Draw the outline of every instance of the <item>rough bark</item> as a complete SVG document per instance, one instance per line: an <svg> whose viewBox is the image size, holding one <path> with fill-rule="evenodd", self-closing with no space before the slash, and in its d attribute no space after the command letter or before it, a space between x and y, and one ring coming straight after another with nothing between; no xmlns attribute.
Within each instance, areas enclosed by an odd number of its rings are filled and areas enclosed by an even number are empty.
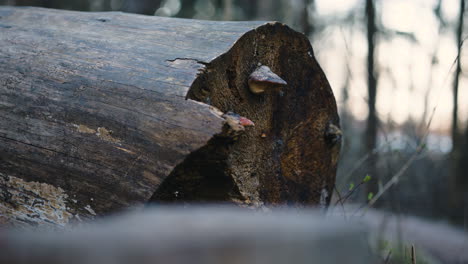
<svg viewBox="0 0 468 264"><path fill-rule="evenodd" d="M64 223L107 213L132 205L153 201L224 201L257 206L267 204L327 205L334 183L340 136L329 132L339 124L334 97L325 76L314 58L312 48L306 37L279 23L249 22L214 22L143 16L119 13L85 13L35 8L17 8L1 7L0 13L0 211L7 221L34 223ZM281 90L257 95L250 93L247 83L249 76L260 64L268 66L289 84ZM229 111L248 117L256 125L233 137L222 115Z"/></svg>

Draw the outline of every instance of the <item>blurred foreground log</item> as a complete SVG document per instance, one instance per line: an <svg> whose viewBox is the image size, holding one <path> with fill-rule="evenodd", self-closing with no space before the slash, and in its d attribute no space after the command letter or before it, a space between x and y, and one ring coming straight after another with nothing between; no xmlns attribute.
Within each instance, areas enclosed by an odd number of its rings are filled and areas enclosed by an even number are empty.
<svg viewBox="0 0 468 264"><path fill-rule="evenodd" d="M365 228L369 234L369 241L370 245L380 245L384 242L385 246L376 246L374 250L379 251L382 258L390 257L386 263L407 263L411 262L411 255L404 252L410 252L412 246L416 250L418 257L417 261L423 263L451 263L455 264L464 263L468 263L468 234L466 228L454 226L448 222L439 220L417 217L400 213L396 213L368 208L363 209L361 205L355 205L345 204L345 205L329 209L327 213L331 219L346 219L351 222L357 221L360 227Z"/></svg>
<svg viewBox="0 0 468 264"><path fill-rule="evenodd" d="M306 37L279 23L249 22L214 22L155 17L117 13L87 13L34 8L0 7L0 221L18 224L64 224L150 201L159 202L222 201L258 206L265 204L328 205L333 188L341 135L335 100L325 76L314 58L312 48ZM254 84L267 91L256 95L249 90L249 77L261 65L267 66L275 74L266 79L255 75ZM255 126L245 128L236 113L253 121ZM275 78L283 79L275 85Z"/></svg>
<svg viewBox="0 0 468 264"><path fill-rule="evenodd" d="M304 211L300 213L291 210L262 214L247 210L214 207L206 208L167 208L163 207L101 220L96 223L88 224L63 232L12 230L0 230L0 239L2 250L0 250L0 263L17 264L35 263L40 264L119 264L172 263L213 264L226 263L259 264L310 263L331 264L342 263L355 264L378 263L376 258L371 253L364 225L358 226L349 221L341 221L325 218L316 212Z"/></svg>

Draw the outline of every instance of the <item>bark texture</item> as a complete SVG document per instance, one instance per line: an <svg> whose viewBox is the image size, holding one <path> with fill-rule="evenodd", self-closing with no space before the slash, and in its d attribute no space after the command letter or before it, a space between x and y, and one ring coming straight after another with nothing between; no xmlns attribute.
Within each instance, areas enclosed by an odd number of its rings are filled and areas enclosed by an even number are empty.
<svg viewBox="0 0 468 264"><path fill-rule="evenodd" d="M256 206L266 204L327 205L334 185L340 135L329 135L329 126L339 126L335 100L325 76L314 58L312 48L306 37L279 23L251 22L213 22L133 15L116 12L102 13L87 13L36 8L0 7L0 216L7 222L34 224L52 223L60 224L104 214L132 205L142 204L148 201L223 201ZM248 77L259 65L265 65L289 84L281 90L258 95L252 94L248 88ZM222 115L230 110L253 121L255 126L233 136Z"/></svg>

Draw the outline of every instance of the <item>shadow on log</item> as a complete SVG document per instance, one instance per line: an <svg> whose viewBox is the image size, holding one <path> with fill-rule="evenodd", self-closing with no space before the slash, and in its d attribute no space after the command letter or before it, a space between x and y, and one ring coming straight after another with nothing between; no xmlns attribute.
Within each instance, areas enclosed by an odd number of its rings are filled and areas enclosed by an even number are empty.
<svg viewBox="0 0 468 264"><path fill-rule="evenodd" d="M87 13L36 8L0 7L0 211L4 221L16 224L64 224L108 213L128 206L154 202L190 202L221 201L254 206L273 204L318 205L326 206L329 202L334 183L341 136L335 100L325 76L314 58L312 48L306 37L279 23L251 22L214 22L134 15L115 12L103 13ZM253 93L249 87L249 78L261 66L267 66L272 75L285 81L285 85L276 84L270 79L263 80L268 89L261 93Z"/></svg>

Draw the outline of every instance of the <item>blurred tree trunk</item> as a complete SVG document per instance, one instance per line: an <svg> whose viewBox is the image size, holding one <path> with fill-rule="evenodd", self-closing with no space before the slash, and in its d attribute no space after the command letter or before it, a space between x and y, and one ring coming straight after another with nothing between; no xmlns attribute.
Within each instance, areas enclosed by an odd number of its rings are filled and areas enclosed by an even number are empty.
<svg viewBox="0 0 468 264"><path fill-rule="evenodd" d="M458 170L458 175L457 182L462 186L465 191L466 192L468 188L468 177L466 176L468 171L468 124L467 124L463 137L460 141L463 142L463 146L460 150L461 155L460 156Z"/></svg>
<svg viewBox="0 0 468 264"><path fill-rule="evenodd" d="M21 6L35 6L46 7L50 7L50 2L52 1L42 0L17 0L13 3L16 5Z"/></svg>
<svg viewBox="0 0 468 264"><path fill-rule="evenodd" d="M466 193L468 188L468 178L466 173L468 172L468 124L467 124L462 141L463 141L463 146L461 149L461 156L459 160L458 175L457 181Z"/></svg>
<svg viewBox="0 0 468 264"><path fill-rule="evenodd" d="M131 0L125 0L122 6L121 11L131 13L141 14L148 15L154 15L155 11L160 7L161 1L162 0L137 0L139 1Z"/></svg>
<svg viewBox="0 0 468 264"><path fill-rule="evenodd" d="M455 73L453 87L453 102L452 125L452 159L453 163L452 167L453 171L451 174L449 185L451 191L449 205L453 210L454 214L453 216L454 220L459 220L464 218L463 212L467 186L466 173L468 170L468 126L465 132L464 141L461 137L458 126L458 96L459 82L461 71L461 57L462 39L464 19L465 0L460 0L460 11L458 25L456 33L458 48L458 56Z"/></svg>
<svg viewBox="0 0 468 264"><path fill-rule="evenodd" d="M223 16L222 14L223 20L228 21L233 20L233 0L223 0L222 2L223 12Z"/></svg>
<svg viewBox="0 0 468 264"><path fill-rule="evenodd" d="M351 74L349 68L348 70L345 78L345 82L342 87L342 105L340 113L341 119L341 121L343 128L348 128L350 127L349 122L351 120L352 116L349 105L349 90L351 78ZM349 141L345 140L347 141L343 141L346 147L348 143L349 145ZM349 59L347 59L347 63L349 66Z"/></svg>
<svg viewBox="0 0 468 264"><path fill-rule="evenodd" d="M249 20L253 20L257 18L258 10L258 0L238 0L238 6L242 8L244 11L246 15L246 19Z"/></svg>
<svg viewBox="0 0 468 264"><path fill-rule="evenodd" d="M450 212L452 220L456 223L460 223L466 226L468 219L468 178L467 174L468 170L468 122L463 135L462 134L458 135L458 139L461 145L457 149L459 154L457 159L453 161L455 163L453 167L454 169L450 175L451 177L450 182L448 187L450 191L449 196L450 199L447 207L451 208Z"/></svg>
<svg viewBox="0 0 468 264"><path fill-rule="evenodd" d="M458 47L458 57L457 61L455 74L453 88L453 101L452 124L452 139L453 145L452 152L456 158L459 155L458 151L458 147L460 146L459 142L458 119L458 101L459 79L461 71L461 64L460 59L461 61L460 53L461 55L462 38L464 18L465 0L460 0L460 11L458 25L456 35L456 39Z"/></svg>
<svg viewBox="0 0 468 264"><path fill-rule="evenodd" d="M55 0L18 0L13 4L20 6L35 6L51 8L60 9L74 10L83 11L89 11L90 4L88 0L75 1Z"/></svg>
<svg viewBox="0 0 468 264"><path fill-rule="evenodd" d="M259 1L258 8L258 19L263 20L281 20L282 1L280 0L261 0L263 1Z"/></svg>
<svg viewBox="0 0 468 264"><path fill-rule="evenodd" d="M375 12L374 0L366 0L366 5L365 9L367 22L367 33L368 55L367 59L368 83L368 110L367 125L365 135L365 141L366 153L370 153L375 149L377 141L377 131L378 121L376 111L377 80L375 74L375 37L376 33ZM377 193L378 189L378 182L376 166L377 159L376 155L371 155L369 162L369 173L372 177L372 181L367 184L367 192Z"/></svg>
<svg viewBox="0 0 468 264"><path fill-rule="evenodd" d="M106 11L112 11L111 2L111 0L104 0L102 6L103 10Z"/></svg>
<svg viewBox="0 0 468 264"><path fill-rule="evenodd" d="M301 18L303 33L308 37L313 34L314 29L313 26L314 26L312 22L311 24L311 15L309 11L311 11L309 9L315 4L314 1L315 0L303 0L303 6L304 6Z"/></svg>
<svg viewBox="0 0 468 264"><path fill-rule="evenodd" d="M186 18L192 18L196 15L195 6L196 1L192 0L181 0L181 8L178 14L177 13L177 17Z"/></svg>

